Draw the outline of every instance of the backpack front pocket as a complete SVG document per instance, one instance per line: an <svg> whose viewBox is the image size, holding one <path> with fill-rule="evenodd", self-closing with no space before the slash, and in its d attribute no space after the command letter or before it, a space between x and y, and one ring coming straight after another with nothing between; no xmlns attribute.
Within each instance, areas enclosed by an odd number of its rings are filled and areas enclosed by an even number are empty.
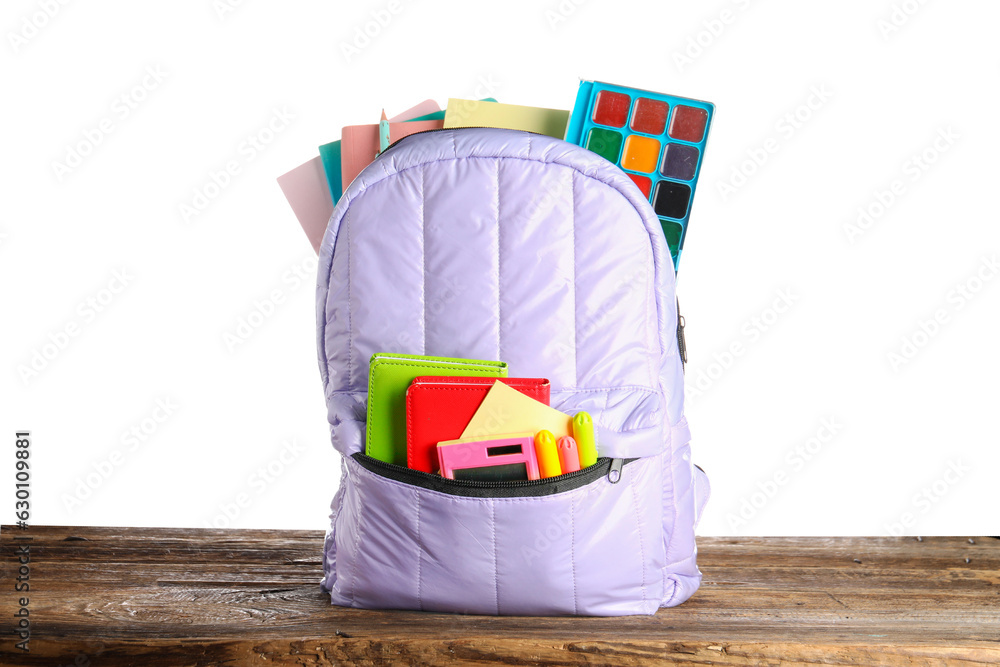
<svg viewBox="0 0 1000 667"><path fill-rule="evenodd" d="M392 466L358 454L346 459L343 493L335 516L332 549L335 555L331 594L334 604L367 608L389 608L489 614L582 615L652 614L664 598L665 547L662 537L662 469L656 457L637 459L623 466L618 483L609 481L610 458L579 472L533 482L502 482L491 488Z"/></svg>
<svg viewBox="0 0 1000 667"><path fill-rule="evenodd" d="M357 452L351 457L367 470L383 477L421 488L458 496L489 498L530 497L551 495L568 491L587 485L603 476L613 483L619 481L623 467L636 459L626 459L599 458L595 464L574 472L536 480L498 481L456 480L388 463Z"/></svg>

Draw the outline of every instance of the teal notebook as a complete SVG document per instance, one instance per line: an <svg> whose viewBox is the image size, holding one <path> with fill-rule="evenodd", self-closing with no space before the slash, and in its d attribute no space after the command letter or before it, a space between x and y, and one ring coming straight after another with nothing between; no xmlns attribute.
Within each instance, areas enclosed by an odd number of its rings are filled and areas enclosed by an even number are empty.
<svg viewBox="0 0 1000 667"><path fill-rule="evenodd" d="M341 141L338 140L319 147L319 152L334 206L343 193L341 171Z"/></svg>

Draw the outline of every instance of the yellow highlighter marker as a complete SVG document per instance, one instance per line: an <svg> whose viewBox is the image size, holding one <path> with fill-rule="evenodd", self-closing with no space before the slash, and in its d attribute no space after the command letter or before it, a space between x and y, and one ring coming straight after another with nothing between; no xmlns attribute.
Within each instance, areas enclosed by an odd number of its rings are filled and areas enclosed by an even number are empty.
<svg viewBox="0 0 1000 667"><path fill-rule="evenodd" d="M557 442L552 432L547 430L541 430L535 436L535 449L540 478L554 477L562 474L559 457Z"/></svg>
<svg viewBox="0 0 1000 667"><path fill-rule="evenodd" d="M592 419L588 412L582 411L576 414L572 420L572 424L573 436L577 444L581 468L585 468L595 464L598 458L595 433Z"/></svg>

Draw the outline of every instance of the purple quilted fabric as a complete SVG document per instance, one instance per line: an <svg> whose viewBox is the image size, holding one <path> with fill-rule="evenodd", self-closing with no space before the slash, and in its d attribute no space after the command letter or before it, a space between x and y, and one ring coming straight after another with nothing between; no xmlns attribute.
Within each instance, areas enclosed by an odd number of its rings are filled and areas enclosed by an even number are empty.
<svg viewBox="0 0 1000 667"><path fill-rule="evenodd" d="M692 466L683 403L682 365L677 350L673 267L656 215L626 174L591 151L548 137L510 130L469 128L414 134L387 150L352 183L336 207L321 247L317 297L319 359L333 444L345 457L325 547L323 584L334 604L368 608L393 608L489 614L580 615L650 614L688 599L700 584L694 537L696 517L707 494L707 480ZM581 486L541 496L471 497L390 478L360 459L364 441L368 359L375 351L505 360L511 376L549 377L552 406L570 413L587 409L598 423L600 456L627 460L617 484L603 474Z"/></svg>

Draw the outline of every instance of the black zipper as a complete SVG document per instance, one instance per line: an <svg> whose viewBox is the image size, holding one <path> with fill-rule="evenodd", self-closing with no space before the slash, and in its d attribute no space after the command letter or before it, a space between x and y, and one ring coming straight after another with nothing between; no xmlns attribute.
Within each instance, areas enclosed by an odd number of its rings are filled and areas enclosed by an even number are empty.
<svg viewBox="0 0 1000 667"><path fill-rule="evenodd" d="M404 136L389 144L386 149L377 154L376 158L380 157L401 142L411 137L435 132L461 130L466 129L495 129L513 132L519 132L536 135L547 136L537 132L525 130L519 130L508 128L501 128L482 126L461 126L463 127L445 128L436 128L417 132Z"/></svg>
<svg viewBox="0 0 1000 667"><path fill-rule="evenodd" d="M353 459L367 470L386 478L419 487L458 496L477 497L519 497L552 495L584 486L606 475L610 483L617 483L621 477L623 466L638 459L627 459L602 457L593 465L583 469L555 477L536 480L508 481L455 480L378 460L360 452L352 455Z"/></svg>

